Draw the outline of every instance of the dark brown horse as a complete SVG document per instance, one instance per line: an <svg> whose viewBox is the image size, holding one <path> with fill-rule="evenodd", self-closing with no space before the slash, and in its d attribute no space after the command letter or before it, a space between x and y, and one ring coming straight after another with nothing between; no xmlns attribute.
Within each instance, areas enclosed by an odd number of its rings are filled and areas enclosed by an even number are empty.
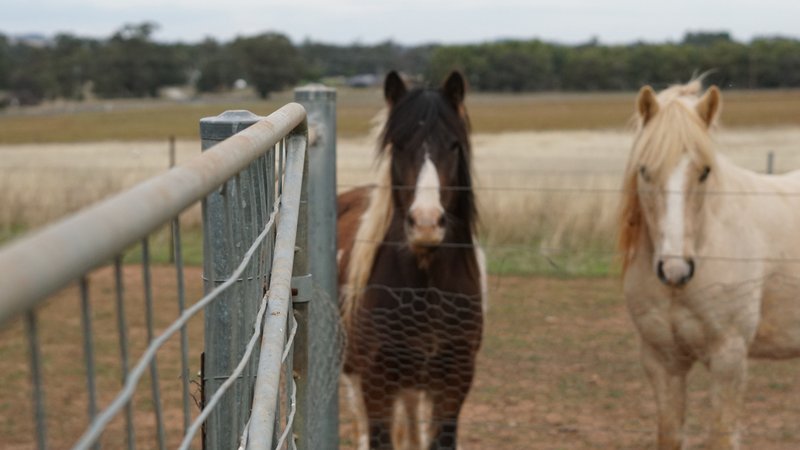
<svg viewBox="0 0 800 450"><path fill-rule="evenodd" d="M347 334L344 376L355 394L353 400L368 426L361 428L360 447L390 449L400 445L415 448L428 444L431 449L456 449L458 416L473 381L475 360L481 341L483 322L484 272L483 256L475 240L476 207L472 189L469 123L464 104L465 82L460 73L453 72L439 89L418 88L409 90L395 71L385 79L384 92L389 111L378 145L378 180L375 186L354 189L339 196L338 231L340 280L344 321ZM429 404L430 419L423 421L416 416Z"/></svg>

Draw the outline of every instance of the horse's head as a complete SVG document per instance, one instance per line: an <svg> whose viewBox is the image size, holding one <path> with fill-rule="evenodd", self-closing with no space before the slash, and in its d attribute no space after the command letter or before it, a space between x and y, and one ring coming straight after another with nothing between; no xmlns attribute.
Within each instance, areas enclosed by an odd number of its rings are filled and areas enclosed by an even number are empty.
<svg viewBox="0 0 800 450"><path fill-rule="evenodd" d="M439 89L420 88L409 90L397 72L391 72L385 79L384 92L389 111L387 121L383 130L381 148L391 160L391 183L393 187L392 199L395 212L403 216L405 235L409 245L416 253L425 253L439 245L453 233L471 233L470 228L475 215L470 173L471 152L469 138L469 125L463 101L466 89L465 80L459 72L452 72Z"/></svg>
<svg viewBox="0 0 800 450"><path fill-rule="evenodd" d="M700 231L703 225L707 188L716 182L715 160L709 130L716 118L721 104L720 92L714 85L701 97L699 79L686 85L674 86L656 95L648 85L642 88L636 101L636 108L640 125L626 171L625 191L626 199L622 219L621 245L627 266L640 245L650 247L653 255L652 266L659 279L668 286L677 287L684 285L692 279L696 268L696 247L704 237Z"/></svg>

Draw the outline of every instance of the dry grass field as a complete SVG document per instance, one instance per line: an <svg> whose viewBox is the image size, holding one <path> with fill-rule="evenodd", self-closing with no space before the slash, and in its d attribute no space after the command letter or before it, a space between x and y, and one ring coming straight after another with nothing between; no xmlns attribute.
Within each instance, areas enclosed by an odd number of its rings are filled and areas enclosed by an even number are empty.
<svg viewBox="0 0 800 450"><path fill-rule="evenodd" d="M180 139L198 139L198 119L230 109L246 109L264 116L293 99L293 92L280 92L263 102L252 99L202 98L195 101L179 103L156 100L129 100L97 101L90 103L56 103L28 109L0 112L0 145L22 143L116 141L157 141L173 135ZM491 133L542 130L622 129L632 114L635 92L620 93L600 93L504 94L468 93L467 102L475 133ZM724 91L724 123L731 127L800 125L800 90L775 90L771 91ZM379 90L356 90L343 88L338 90L338 132L340 137L356 137L366 134L370 128L370 120L384 104Z"/></svg>
<svg viewBox="0 0 800 450"><path fill-rule="evenodd" d="M635 331L627 316L617 276L614 223L622 171L632 137L627 125L635 93L619 94L473 95L467 100L474 126L475 169L482 220L481 238L489 254L492 276L490 290L491 303L476 381L462 416L463 449L651 449L654 443L655 408L650 389L639 366ZM199 102L179 105L156 102L119 102L88 105L51 105L40 109L0 114L0 241L63 216L168 168L167 135L177 135L178 164L199 153L197 119L233 108L247 108L264 115L292 96L284 92L269 102ZM723 127L718 134L719 147L737 163L763 172L768 152L774 152L776 173L800 168L800 91L724 93ZM86 396L77 289L71 286L47 301L40 314L52 448L67 448L85 427ZM799 362L753 362L746 402L743 448L772 450L800 448ZM0 327L0 450L33 448L27 348L19 321ZM340 189L371 181L373 139L367 137L370 119L381 106L379 92L346 90L339 93L338 183ZM119 386L118 348L111 271L102 269L91 277L100 400L105 405ZM181 434L177 345L173 340L159 356L170 445L175 445ZM709 405L707 372L700 366L690 376L689 448L701 448ZM139 266L125 267L129 334L137 357L146 344ZM153 268L157 325L160 331L176 316L174 268L164 265ZM154 425L146 380L136 399L138 448L153 448ZM198 212L195 208L182 217L190 264L200 262ZM202 319L189 327L191 372L197 372L202 344ZM202 288L200 268L186 268L187 286L191 302L199 298ZM353 448L352 423L346 411L342 416L342 448ZM117 419L103 442L107 448L119 448L122 422ZM162 234L154 239L156 252L166 248Z"/></svg>
<svg viewBox="0 0 800 450"><path fill-rule="evenodd" d="M616 211L621 177L632 136L628 130L547 130L474 135L476 184L482 217L482 239L488 248L492 271L496 273L521 274L525 273L603 275L613 268ZM168 165L168 145L165 141L1 145L0 152L0 232L11 236L21 230L47 223L167 169ZM719 143L724 152L742 165L761 171L765 170L768 152L774 152L776 172L800 168L800 127L732 128L719 131ZM372 137L340 138L338 145L338 182L341 190L371 181L374 147ZM196 263L199 257L199 209L195 208L184 215L183 222L189 229L185 238L190 249L189 261ZM198 141L178 140L177 163L198 155L200 147Z"/></svg>

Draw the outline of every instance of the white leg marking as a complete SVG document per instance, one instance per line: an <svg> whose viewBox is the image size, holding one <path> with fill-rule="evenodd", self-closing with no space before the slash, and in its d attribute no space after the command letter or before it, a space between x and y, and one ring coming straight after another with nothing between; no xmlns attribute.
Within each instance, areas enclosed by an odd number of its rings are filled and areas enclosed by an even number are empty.
<svg viewBox="0 0 800 450"><path fill-rule="evenodd" d="M488 280L487 265L485 253L478 243L477 238L473 237L473 243L475 251L475 256L478 264L480 280L480 285L482 301L482 309L484 314L488 312L489 303L488 288Z"/></svg>
<svg viewBox="0 0 800 450"><path fill-rule="evenodd" d="M341 378L346 388L348 403L356 420L357 446L357 450L369 450L368 421L363 396L360 385L360 376L350 376L343 374Z"/></svg>

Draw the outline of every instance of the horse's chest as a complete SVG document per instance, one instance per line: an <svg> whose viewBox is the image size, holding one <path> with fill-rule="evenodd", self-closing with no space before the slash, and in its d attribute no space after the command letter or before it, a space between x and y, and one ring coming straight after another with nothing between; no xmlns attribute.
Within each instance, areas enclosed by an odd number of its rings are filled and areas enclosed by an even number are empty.
<svg viewBox="0 0 800 450"><path fill-rule="evenodd" d="M696 359L705 359L717 342L731 337L744 338L748 343L757 324L747 311L748 303L737 303L730 300L727 305L715 297L684 298L665 298L650 304L646 312L635 318L642 337L649 343L667 353L689 355Z"/></svg>
<svg viewBox="0 0 800 450"><path fill-rule="evenodd" d="M695 312L688 308L681 305L672 305L668 313L668 315L675 344L684 353L689 353L699 357L704 354L708 339L707 332L708 326L708 322L705 318L698 316Z"/></svg>
<svg viewBox="0 0 800 450"><path fill-rule="evenodd" d="M482 330L481 303L479 297L474 298L435 289L398 288L377 290L366 298L360 322L356 328L361 331L356 338L373 351L383 354L383 358L403 360L407 368L415 367L420 369L441 360L448 361L455 357L473 354L479 344Z"/></svg>
<svg viewBox="0 0 800 450"><path fill-rule="evenodd" d="M478 330L481 320L480 298L466 299L457 294L428 289L399 288L394 290L388 289L366 304L372 326L381 328L385 334L396 338L425 339L432 341L430 345L436 345L437 341L447 340L473 333Z"/></svg>
<svg viewBox="0 0 800 450"><path fill-rule="evenodd" d="M708 333L709 327L708 318L704 317L691 308L666 298L658 301L646 302L646 305L638 304L629 305L635 322L642 338L652 346L668 354L681 354L701 357L705 352L709 338Z"/></svg>

